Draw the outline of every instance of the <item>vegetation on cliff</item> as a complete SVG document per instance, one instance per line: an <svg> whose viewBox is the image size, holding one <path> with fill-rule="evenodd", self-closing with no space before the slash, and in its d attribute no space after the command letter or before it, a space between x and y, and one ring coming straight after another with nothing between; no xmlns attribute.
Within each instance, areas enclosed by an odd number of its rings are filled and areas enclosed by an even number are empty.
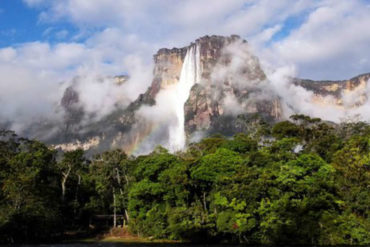
<svg viewBox="0 0 370 247"><path fill-rule="evenodd" d="M20 138L10 131L2 131L0 139L0 243L35 242L64 239L69 231L98 231L100 226L118 227L127 224L131 232L144 236L159 238L187 240L191 241L238 242L253 244L281 244L285 243L334 245L339 244L370 244L370 126L364 122L342 124L337 126L301 115L294 115L291 119L274 125L260 124L253 133L240 133L230 139L217 135L206 138L197 143L190 144L186 151L172 154L160 146L150 154L137 157L129 157L120 150L107 151L90 159L86 158L82 149L60 154L37 141Z"/></svg>

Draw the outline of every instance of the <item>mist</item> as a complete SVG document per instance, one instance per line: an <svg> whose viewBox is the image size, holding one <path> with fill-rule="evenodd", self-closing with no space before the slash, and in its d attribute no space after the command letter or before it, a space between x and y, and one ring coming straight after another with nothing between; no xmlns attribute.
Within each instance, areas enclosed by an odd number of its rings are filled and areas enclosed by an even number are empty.
<svg viewBox="0 0 370 247"><path fill-rule="evenodd" d="M74 124L74 131L83 135L89 126L102 120L117 110L123 110L138 98L139 94L145 93L153 80L153 62L148 54L138 52L127 54L121 58L117 55L109 55L111 62L106 63L107 55L100 56L106 49L104 45L101 51L92 51L87 47L77 44L71 45L73 52L60 45L54 47L39 43L25 45L17 49L10 48L0 49L0 73L5 75L1 78L0 109L1 124L4 128L13 129L19 134L47 140L65 129L65 124ZM207 130L198 130L187 137L184 128L184 105L189 96L192 85L199 83L205 88L213 101L218 102L222 114L236 117L241 114L258 112L258 104L278 98L282 109L281 119L288 119L290 115L298 113L338 123L352 119L370 121L369 99L370 91L370 83L351 91L343 91L339 98L331 96L319 96L293 82L299 74L295 65L274 66L268 57L261 57L261 62L254 54L254 46L242 40L238 40L227 45L222 49L220 58L213 67L209 78L200 78L199 58L192 57L188 67L183 65L178 83L161 88L155 99L155 106L143 105L135 113L136 122L128 133L119 133L113 140L112 147L133 146L134 154L150 153L157 145L161 145L173 152L183 149L187 143L197 140L207 135ZM70 99L70 105L64 107L61 102L68 88L77 94L76 99ZM78 119L70 120L71 112L78 115ZM39 53L36 60L31 54ZM57 61L63 56L67 61ZM181 87L181 82L190 84Z"/></svg>
<svg viewBox="0 0 370 247"><path fill-rule="evenodd" d="M297 113L319 118L337 123L354 119L361 121L370 122L369 108L370 102L369 100L370 96L369 86L370 88L370 81L367 82L366 87L362 88L357 88L350 92L342 91L339 100L332 96L319 96L301 86L295 85L293 81L297 76L297 69L293 66L286 66L273 69L270 67L265 66L264 69L275 93L281 98L284 116L287 120L290 115Z"/></svg>
<svg viewBox="0 0 370 247"><path fill-rule="evenodd" d="M116 43L117 34L112 36L113 31L100 34L90 39L89 45L78 43L69 43L53 45L37 42L22 44L17 47L0 48L0 127L14 130L21 135L45 139L49 137L46 132L54 132L63 125L66 113L61 104L61 100L68 86L78 93L78 107L82 108L85 114L81 126L97 121L108 115L117 108L124 108L137 98L139 94L144 92L151 82L153 61L144 52L152 49L136 47L138 50L127 51L127 46L133 45L125 40ZM121 83L117 83L115 76L122 75L129 75L129 79ZM29 127L37 125L43 126L45 132ZM117 51L111 52L109 47L114 41Z"/></svg>
<svg viewBox="0 0 370 247"><path fill-rule="evenodd" d="M317 95L313 92L295 84L294 81L298 74L296 66L288 65L275 68L263 58L261 62L253 54L253 47L249 44L240 40L231 43L222 49L220 59L216 63L211 71L210 79L202 78L198 81L206 90L211 99L217 102L223 115L230 115L235 117L241 114L258 113L258 104L263 104L267 101L276 100L280 101L281 113L280 120L288 119L292 114L302 114L338 123L352 119L364 121L369 121L369 82L364 86L351 91L344 90L338 99L331 95L325 96ZM173 84L161 89L155 98L156 104L152 106L141 106L136 115L151 126L150 136L142 142L135 154L148 153L158 145L162 145L172 151L180 150L173 147L174 136L179 134L170 131L181 131L175 128L178 124L177 109L185 107L183 103L179 103L178 84ZM198 130L187 137L187 143L199 140L207 134L207 130ZM248 94L241 99L238 95ZM195 71L188 71L188 73L195 73ZM137 127L132 132L138 131Z"/></svg>

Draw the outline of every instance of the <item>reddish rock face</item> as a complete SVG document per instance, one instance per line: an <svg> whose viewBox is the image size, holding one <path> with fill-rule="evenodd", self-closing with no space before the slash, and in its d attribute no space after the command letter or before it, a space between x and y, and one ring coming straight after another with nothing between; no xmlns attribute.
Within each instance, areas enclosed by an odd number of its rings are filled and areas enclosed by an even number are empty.
<svg viewBox="0 0 370 247"><path fill-rule="evenodd" d="M201 74L201 81L192 88L188 99L184 107L185 113L185 128L187 135L191 135L194 131L204 130L212 132L213 126L218 126L216 131L223 133L221 121L224 117L234 118L239 114L248 113L260 113L274 120L280 119L281 115L281 109L279 99L275 96L271 96L265 99L252 100L253 95L264 90L262 84L266 82L266 77L259 64L258 59L249 52L247 42L236 35L228 37L214 35L201 37L187 47L182 48L162 49L154 56L155 65L153 82L146 95L154 100L160 90L179 82L183 62L189 47L195 45L199 47L200 51L200 55L199 59ZM231 98L240 109L236 111L227 108L224 101ZM235 57L240 60L235 61Z"/></svg>
<svg viewBox="0 0 370 247"><path fill-rule="evenodd" d="M191 91L189 98L185 105L185 128L188 135L200 130L203 131L225 133L234 132L226 129L231 127L222 124L223 119L227 118L229 122L235 120L238 114L260 113L267 116L271 119L278 120L281 116L281 109L279 99L273 95L265 99L252 99L253 95L263 90L266 82L266 77L259 64L258 59L249 52L249 48L247 42L238 36L225 37L219 36L206 36L196 40L196 44L200 45L200 56L202 71L202 81L194 86ZM236 131L243 131L243 129L235 130ZM229 104L235 104L235 107Z"/></svg>
<svg viewBox="0 0 370 247"><path fill-rule="evenodd" d="M154 127L153 122L138 115L138 111L143 105L152 106L156 104L156 97L160 91L179 83L184 61L189 48L196 46L199 52L197 63L201 72L199 80L191 89L189 96L184 106L185 130L188 138L197 131L203 131L207 134L218 133L229 135L250 130L253 126L253 122L248 121L258 114L271 123L282 118L282 109L280 100L271 89L257 58L249 50L247 42L238 36L234 35L229 37L217 36L205 36L198 39L185 48L161 49L154 56L154 67L152 84L145 93L141 95L125 109L118 109L97 123L93 123L77 134L70 137L67 142L79 140L81 144L92 140L98 151L114 148L121 148L129 153L151 134ZM296 79L294 83L314 92L318 97L333 96L338 100L337 104L342 104L341 99L342 95L367 87L367 82L370 78L370 74L366 74L347 81L330 81L320 82ZM84 112L78 106L78 95L71 87L65 91L61 104L67 111L65 122L67 130L74 131L67 126L78 123ZM168 138L168 131L165 126L161 126L163 130L154 137L156 144L162 144L156 137ZM365 102L360 95L358 103ZM127 78L121 78L118 82L125 82ZM63 130L63 135L68 132Z"/></svg>
<svg viewBox="0 0 370 247"><path fill-rule="evenodd" d="M352 91L359 87L364 86L370 78L370 73L354 77L348 80L334 81L318 81L303 79L294 79L294 83L303 87L313 92L318 95L325 96L330 95L339 98L342 92L347 91Z"/></svg>
<svg viewBox="0 0 370 247"><path fill-rule="evenodd" d="M200 80L192 87L187 101L184 106L185 120L185 130L188 137L196 131L218 132L225 134L233 134L245 130L245 126L237 119L237 115L260 113L275 121L280 118L281 114L279 99L274 96L254 100L255 95L265 91L266 76L260 67L258 59L249 52L247 42L235 35L230 37L216 36L205 36L198 39L187 47L168 49L160 49L154 56L153 82L145 93L141 95L125 109L114 112L104 119L87 127L83 135L77 137L83 145L83 140L98 140L97 149L101 146L121 148L128 152L150 134L153 128L152 122L139 116L136 112L144 105L154 105L156 97L160 91L179 83L185 57L190 47L197 47L199 51L198 63L200 72ZM69 125L79 121L74 116L82 116L83 112L73 110L78 104L78 94L71 88L66 91L61 103L68 113ZM164 131L161 136L167 136ZM123 78L123 82L127 79Z"/></svg>
<svg viewBox="0 0 370 247"><path fill-rule="evenodd" d="M147 93L154 99L157 94L160 90L165 88L171 85L178 83L183 63L187 51L187 47L179 49L178 48L168 49L160 49L154 57L155 65L153 75L153 81L149 91Z"/></svg>
<svg viewBox="0 0 370 247"><path fill-rule="evenodd" d="M357 107L363 105L367 100L368 96L366 92L370 78L370 73L357 76L348 80L336 81L318 81L299 79L294 79L293 83L297 85L301 86L308 90L313 92L315 96L313 103L322 104L328 104L328 102L322 99L327 96L331 96L336 100L332 103L340 107L349 108ZM345 97L357 98L352 102L346 102Z"/></svg>

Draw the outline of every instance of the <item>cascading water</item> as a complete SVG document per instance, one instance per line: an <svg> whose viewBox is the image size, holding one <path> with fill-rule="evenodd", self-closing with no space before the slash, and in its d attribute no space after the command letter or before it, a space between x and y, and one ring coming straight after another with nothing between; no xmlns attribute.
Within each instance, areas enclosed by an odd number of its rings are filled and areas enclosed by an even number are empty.
<svg viewBox="0 0 370 247"><path fill-rule="evenodd" d="M186 54L181 71L179 82L175 85L175 104L173 105L176 118L176 122L174 126L170 127L169 134L169 142L171 151L176 151L181 149L185 147L186 142L185 125L184 106L186 102L189 97L191 88L194 84L199 82L201 78L200 55L200 48L198 44L196 44L189 47Z"/></svg>

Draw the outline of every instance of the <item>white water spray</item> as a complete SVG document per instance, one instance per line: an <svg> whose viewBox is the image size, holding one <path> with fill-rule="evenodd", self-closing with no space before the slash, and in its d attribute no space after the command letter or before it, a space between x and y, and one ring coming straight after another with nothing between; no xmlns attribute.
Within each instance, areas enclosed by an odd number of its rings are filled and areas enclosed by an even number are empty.
<svg viewBox="0 0 370 247"><path fill-rule="evenodd" d="M176 84L175 89L175 101L173 105L177 122L174 126L170 127L169 134L170 139L169 142L171 151L176 151L184 148L186 143L185 124L185 117L184 106L186 102L189 97L191 88L194 84L199 82L201 78L200 55L200 48L198 44L195 44L188 48L183 64L178 84Z"/></svg>

